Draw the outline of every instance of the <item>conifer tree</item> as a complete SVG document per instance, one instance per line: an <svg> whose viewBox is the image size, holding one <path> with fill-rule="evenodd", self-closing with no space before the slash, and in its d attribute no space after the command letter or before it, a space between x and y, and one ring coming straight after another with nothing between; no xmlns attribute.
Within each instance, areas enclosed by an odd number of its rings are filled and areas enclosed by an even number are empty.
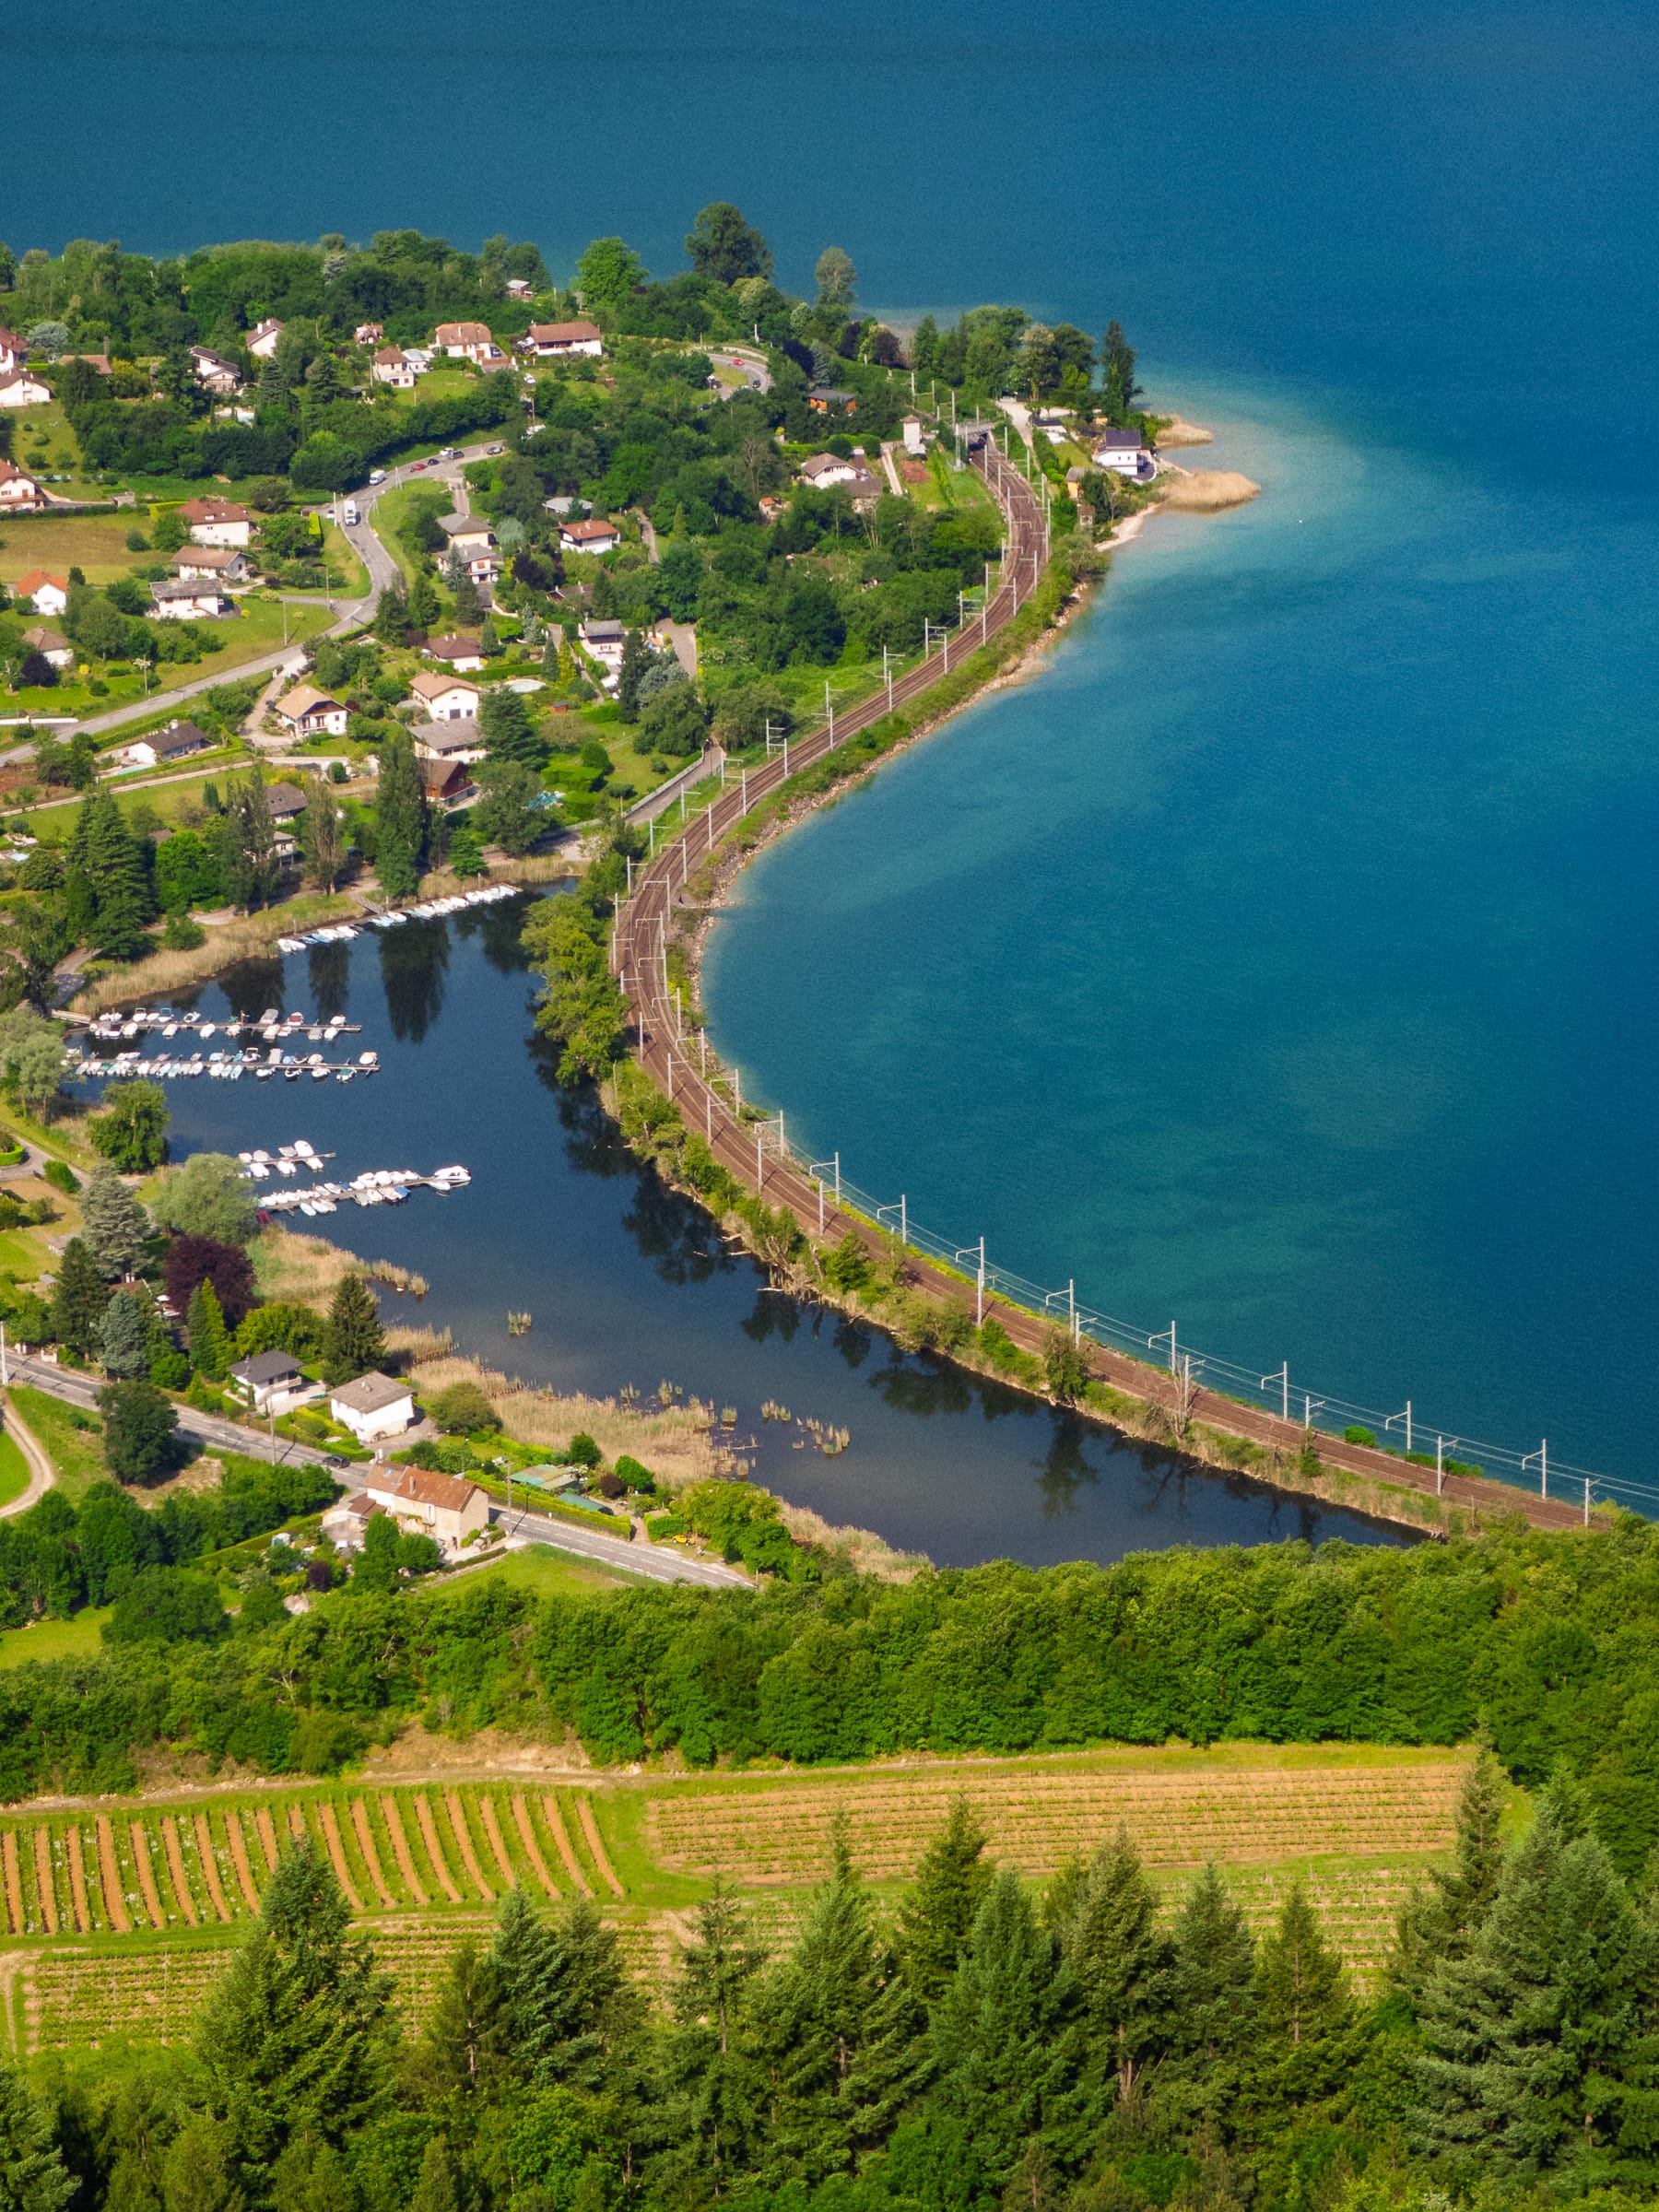
<svg viewBox="0 0 1659 2212"><path fill-rule="evenodd" d="M992 1869L982 1859L988 1838L965 1795L954 1799L946 1826L928 1846L918 1865L914 1884L899 1915L900 1948L903 1970L913 1990L926 2003L937 1998L954 1973L992 1878Z"/></svg>
<svg viewBox="0 0 1659 2212"><path fill-rule="evenodd" d="M471 1937L458 1945L442 1981L417 2054L417 2069L429 2093L438 2099L491 2091L500 2085L513 2066L511 2029L493 1961Z"/></svg>
<svg viewBox="0 0 1659 2212"><path fill-rule="evenodd" d="M76 2183L65 2168L46 2114L34 2100L20 2072L0 2059L0 2206L13 2212L59 2212L76 2193Z"/></svg>
<svg viewBox="0 0 1659 2212"><path fill-rule="evenodd" d="M406 606L406 621L415 629L429 632L440 618L441 608L436 589L429 574L422 569L417 571L408 589Z"/></svg>
<svg viewBox="0 0 1659 2212"><path fill-rule="evenodd" d="M213 1381L221 1380L229 1370L232 1348L220 1301L211 1280L205 1277L192 1292L186 1312L186 1341L192 1364L202 1376Z"/></svg>
<svg viewBox="0 0 1659 2212"><path fill-rule="evenodd" d="M1158 2053L1166 2038L1172 1945L1157 1924L1157 1901L1127 1830L1121 1827L1112 1841L1099 1848L1088 1866L1074 1914L1065 1933L1065 1956L1081 1995L1094 2061L1115 2078L1118 2100L1127 2104L1135 2091L1143 2067Z"/></svg>
<svg viewBox="0 0 1659 2212"><path fill-rule="evenodd" d="M147 1210L126 1187L112 1163L101 1159L88 1177L80 1194L84 1237L107 1280L135 1272L145 1255L150 1227Z"/></svg>
<svg viewBox="0 0 1659 2212"><path fill-rule="evenodd" d="M515 1888L503 1898L490 1958L510 2033L515 2070L538 2088L562 2084L594 2087L602 2075L606 2052L638 2021L640 2006L622 1960L616 1934L603 1925L596 1909L585 1897L570 1900L550 1922Z"/></svg>
<svg viewBox="0 0 1659 2212"><path fill-rule="evenodd" d="M1444 1961L1465 1958L1497 1893L1502 1864L1500 1825L1504 1801L1504 1778L1496 1759L1483 1747L1466 1771L1457 1808L1453 1864L1448 1867L1433 1869L1400 1912L1389 1978L1416 2005L1420 2004L1429 1978Z"/></svg>
<svg viewBox="0 0 1659 2212"><path fill-rule="evenodd" d="M128 1381L148 1376L152 1359L148 1316L139 1300L125 1291L116 1290L111 1297L100 1324L99 1354L108 1373Z"/></svg>
<svg viewBox="0 0 1659 2212"><path fill-rule="evenodd" d="M745 1915L719 1875L698 1914L698 1938L685 1948L671 1995L674 2024L662 2058L666 2118L674 2148L664 2165L704 2194L729 2194L733 2180L749 2165L764 2134L766 2083L753 2038L755 1985L766 1955L749 1943Z"/></svg>
<svg viewBox="0 0 1659 2212"><path fill-rule="evenodd" d="M337 2147L379 2108L386 2093L393 2026L391 1978L376 1971L371 1945L348 1939L350 1910L319 1846L309 1840L284 1851L264 1896L261 1912L198 2018L195 2044L209 2117L223 2124L234 2162L253 2183L257 2200L265 2194L265 2177L289 2142L310 2136Z"/></svg>
<svg viewBox="0 0 1659 2212"><path fill-rule="evenodd" d="M1212 1862L1189 1889L1174 1920L1169 1982L1170 2030L1174 2058L1191 2072L1211 2077L1224 2073L1231 2083L1247 2050L1255 2015L1254 1946L1247 1923Z"/></svg>
<svg viewBox="0 0 1659 2212"><path fill-rule="evenodd" d="M391 900L411 897L418 887L423 864L428 827L427 801L407 731L398 731L381 748L376 815L378 839L375 865L382 890Z"/></svg>
<svg viewBox="0 0 1659 2212"><path fill-rule="evenodd" d="M299 823L299 841L305 877L314 888L331 891L336 887L346 863L346 833L330 786L323 777L308 773L301 779L307 800Z"/></svg>
<svg viewBox="0 0 1659 2212"><path fill-rule="evenodd" d="M1347 1972L1340 1955L1325 1941L1300 1880L1293 1883L1274 1927L1258 1946L1254 1990L1257 2030L1252 2077L1255 2117L1265 2126L1287 2105L1315 2102L1332 2093L1350 2062L1354 2007Z"/></svg>
<svg viewBox="0 0 1659 2212"><path fill-rule="evenodd" d="M326 1375L331 1382L347 1381L380 1367L387 1353L375 1298L360 1276L351 1273L342 1277L335 1294L324 1332L324 1357Z"/></svg>
<svg viewBox="0 0 1659 2212"><path fill-rule="evenodd" d="M230 903L249 912L267 902L275 893L280 872L276 853L276 835L264 781L256 770L231 780L227 787L224 810L214 831L223 877Z"/></svg>
<svg viewBox="0 0 1659 2212"><path fill-rule="evenodd" d="M425 2147L415 2193L409 2203L409 2212L461 2212L461 2201L456 2174L446 2136L438 2135L429 2138Z"/></svg>
<svg viewBox="0 0 1659 2212"><path fill-rule="evenodd" d="M114 959L131 959L142 947L144 924L153 911L144 847L133 833L112 793L100 790L88 795L77 813L66 853L66 909L93 949Z"/></svg>
<svg viewBox="0 0 1659 2212"><path fill-rule="evenodd" d="M639 719L641 681L649 664L650 657L641 631L636 628L629 628L625 634L616 696L619 719L625 724L632 724Z"/></svg>
<svg viewBox="0 0 1659 2212"><path fill-rule="evenodd" d="M541 751L524 700L518 694L496 686L485 695L479 712L479 727L490 760L511 760L532 768L540 765Z"/></svg>
<svg viewBox="0 0 1659 2212"><path fill-rule="evenodd" d="M1002 2188L1037 2136L1063 2158L1077 2151L1090 2109L1080 2081L1085 2049L1077 1988L1055 1937L1041 1925L1023 1884L1012 1868L996 1874L978 1912L960 1966L931 2013L929 2038L940 2109L961 2122L974 2157L988 2182Z"/></svg>
<svg viewBox="0 0 1659 2212"><path fill-rule="evenodd" d="M96 1349L100 1327L110 1296L108 1283L88 1243L79 1236L70 1238L61 1256L52 1303L53 1330L59 1341L85 1357Z"/></svg>

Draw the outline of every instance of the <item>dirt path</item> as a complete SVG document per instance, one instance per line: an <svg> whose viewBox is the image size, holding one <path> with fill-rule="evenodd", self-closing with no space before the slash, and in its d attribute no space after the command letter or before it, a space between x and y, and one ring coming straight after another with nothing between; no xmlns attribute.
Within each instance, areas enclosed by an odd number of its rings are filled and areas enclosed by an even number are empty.
<svg viewBox="0 0 1659 2212"><path fill-rule="evenodd" d="M453 1903L459 1904L464 1900L441 1850L429 1800L423 1793L414 1799L417 1818L433 1871Z"/></svg>
<svg viewBox="0 0 1659 2212"><path fill-rule="evenodd" d="M150 1853L147 1834L140 1820L133 1819L128 1826L141 1894L153 1927L158 1930L165 1928L166 1918L156 1882Z"/></svg>
<svg viewBox="0 0 1659 2212"><path fill-rule="evenodd" d="M260 1907L260 1895L253 1879L240 1817L234 1809L229 1809L226 1816L228 1840L238 1884L244 1900L251 1911L257 1912Z"/></svg>
<svg viewBox="0 0 1659 2212"><path fill-rule="evenodd" d="M186 1874L182 1848L174 1821L170 1816L163 1816L160 1822L164 1849L176 1902L184 1920L192 1927L199 1925L199 1912Z"/></svg>
<svg viewBox="0 0 1659 2212"><path fill-rule="evenodd" d="M523 1845L535 1871L544 1888L550 1897L557 1897L560 1894L547 1867L535 1835L526 1800L521 1793L515 1793L512 1801L514 1822Z"/></svg>
<svg viewBox="0 0 1659 2212"><path fill-rule="evenodd" d="M578 1862L556 1797L550 1793L543 1797L544 1813L567 1871L582 1893L591 1898L594 1892Z"/></svg>
<svg viewBox="0 0 1659 2212"><path fill-rule="evenodd" d="M361 1914L364 1908L350 1876L334 1806L324 1800L319 1806L319 1818L327 1852L336 1877L354 1912Z"/></svg>
<svg viewBox="0 0 1659 2212"><path fill-rule="evenodd" d="M365 1801L359 1796L352 1799L352 1818L360 1850L371 1879L383 1905L389 1910L395 1909L395 1900L384 1878L370 1823Z"/></svg>
<svg viewBox="0 0 1659 2212"><path fill-rule="evenodd" d="M194 1816L194 1830L201 1862L210 1899L220 1923L228 1923L233 1915L223 1889L210 1828L206 1813L199 1811Z"/></svg>
<svg viewBox="0 0 1659 2212"><path fill-rule="evenodd" d="M16 1833L7 1830L0 1845L0 1861L3 1865L5 1891L10 1933L15 1936L25 1935L23 1897Z"/></svg>
<svg viewBox="0 0 1659 2212"><path fill-rule="evenodd" d="M517 1876L508 1853L504 1839L501 1834L493 1802L488 1794L480 1794L477 1801L480 1819L505 1887L511 1888L517 1886Z"/></svg>
<svg viewBox="0 0 1659 2212"><path fill-rule="evenodd" d="M269 1809L261 1805L255 1812L256 1826L267 1868L267 1875L275 1873L278 1851L274 1823Z"/></svg>
<svg viewBox="0 0 1659 2212"><path fill-rule="evenodd" d="M446 1794L446 1803L450 1825L465 1871L485 1901L490 1903L495 1902L495 1892L485 1877L477 1860L461 1801L457 1794L453 1791Z"/></svg>
<svg viewBox="0 0 1659 2212"><path fill-rule="evenodd" d="M112 1926L118 1932L128 1932L132 1924L126 1907L112 1826L108 1817L100 1814L96 1822L100 1869L105 1911Z"/></svg>
<svg viewBox="0 0 1659 2212"><path fill-rule="evenodd" d="M48 1933L56 1936L59 1924L49 1833L43 1827L33 1830L33 1843L38 1899L41 1917Z"/></svg>
<svg viewBox="0 0 1659 2212"><path fill-rule="evenodd" d="M578 1800L578 1812L586 1841L597 1870L616 1897L622 1900L626 1894L625 1888L609 1861L597 1826L591 1798L584 1794Z"/></svg>
<svg viewBox="0 0 1659 2212"><path fill-rule="evenodd" d="M381 1805L401 1876L416 1902L422 1910L428 1907L429 1900L416 1872L412 1855L395 1799L382 1795Z"/></svg>

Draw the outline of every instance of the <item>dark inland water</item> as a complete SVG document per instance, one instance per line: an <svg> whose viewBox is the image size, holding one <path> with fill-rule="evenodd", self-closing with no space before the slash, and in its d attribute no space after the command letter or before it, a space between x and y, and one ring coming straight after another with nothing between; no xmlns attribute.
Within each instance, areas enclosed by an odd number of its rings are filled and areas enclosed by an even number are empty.
<svg viewBox="0 0 1659 2212"><path fill-rule="evenodd" d="M607 1394L630 1382L650 1394L665 1379L719 1406L734 1406L758 1476L791 1500L954 1566L1009 1556L1036 1565L1081 1557L1105 1561L1139 1548L1305 1538L1396 1543L1402 1533L1241 1480L1211 1474L924 1359L905 1357L882 1335L771 1293L749 1259L726 1253L710 1219L631 1159L591 1095L560 1089L530 1018L535 986L519 951L517 903L243 966L196 994L203 1010L341 1015L363 1025L352 1049L377 1048L384 1073L369 1083L171 1083L173 1151L275 1149L300 1137L335 1156L328 1174L345 1180L366 1169L467 1165L473 1184L450 1197L420 1190L403 1207L341 1211L292 1225L420 1271L433 1288L421 1303L386 1296L386 1314L451 1326L460 1349L537 1383ZM851 1431L851 1449L833 1459L792 1445L795 1430L759 1419L766 1400ZM509 1308L535 1315L530 1335L508 1337Z"/></svg>

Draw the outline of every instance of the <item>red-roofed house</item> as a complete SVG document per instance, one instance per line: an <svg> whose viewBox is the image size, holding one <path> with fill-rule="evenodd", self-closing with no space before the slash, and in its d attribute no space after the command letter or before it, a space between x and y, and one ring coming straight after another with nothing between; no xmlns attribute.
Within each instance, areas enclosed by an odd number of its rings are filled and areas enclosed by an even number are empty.
<svg viewBox="0 0 1659 2212"><path fill-rule="evenodd" d="M412 390L416 382L416 370L402 348L393 346L378 349L374 355L371 372L372 381L394 389Z"/></svg>
<svg viewBox="0 0 1659 2212"><path fill-rule="evenodd" d="M437 325L433 341L434 348L454 358L469 359L480 364L505 359L487 325L473 321Z"/></svg>
<svg viewBox="0 0 1659 2212"><path fill-rule="evenodd" d="M0 512L26 512L44 508L49 503L40 481L10 461L0 458Z"/></svg>
<svg viewBox="0 0 1659 2212"><path fill-rule="evenodd" d="M180 510L195 544L246 547L251 542L252 519L249 509L225 499L205 498L184 502Z"/></svg>
<svg viewBox="0 0 1659 2212"><path fill-rule="evenodd" d="M36 568L24 575L11 589L14 599L29 599L38 613L50 616L62 614L66 608L68 585L66 577L54 576Z"/></svg>
<svg viewBox="0 0 1659 2212"><path fill-rule="evenodd" d="M620 532L613 522L586 517L579 521L567 521L560 524L560 543L565 549L590 554L603 554L614 549L620 542Z"/></svg>
<svg viewBox="0 0 1659 2212"><path fill-rule="evenodd" d="M532 324L525 335L517 341L519 350L543 358L555 358L580 355L600 358L604 350L602 334L593 323L579 320L568 323L549 324Z"/></svg>

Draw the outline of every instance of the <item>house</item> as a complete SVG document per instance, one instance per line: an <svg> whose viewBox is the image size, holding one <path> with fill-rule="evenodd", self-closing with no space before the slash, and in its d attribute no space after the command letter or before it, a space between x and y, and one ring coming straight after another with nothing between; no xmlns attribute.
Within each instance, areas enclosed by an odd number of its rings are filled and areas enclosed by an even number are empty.
<svg viewBox="0 0 1659 2212"><path fill-rule="evenodd" d="M36 568L24 575L10 590L15 601L29 600L37 613L49 616L62 615L66 609L68 584L66 577L55 576Z"/></svg>
<svg viewBox="0 0 1659 2212"><path fill-rule="evenodd" d="M481 694L476 687L436 672L422 671L413 677L410 688L414 696L423 705L433 723L474 721L477 715Z"/></svg>
<svg viewBox="0 0 1659 2212"><path fill-rule="evenodd" d="M245 342L249 353L257 359L273 359L285 325L278 319L265 318L259 322L249 334Z"/></svg>
<svg viewBox="0 0 1659 2212"><path fill-rule="evenodd" d="M418 760L471 765L484 759L486 750L482 735L475 719L457 719L416 724L412 731L413 749Z"/></svg>
<svg viewBox="0 0 1659 2212"><path fill-rule="evenodd" d="M836 388L820 386L810 389L808 394L808 406L811 411L827 414L835 411L843 411L850 416L856 412L857 401L854 393Z"/></svg>
<svg viewBox="0 0 1659 2212"><path fill-rule="evenodd" d="M160 731L154 732L130 744L124 748L123 757L129 765L152 768L170 766L187 756L214 748L218 741L191 723L175 721Z"/></svg>
<svg viewBox="0 0 1659 2212"><path fill-rule="evenodd" d="M194 547L178 553L171 564L176 575L182 580L209 580L228 586L247 584L255 571L248 554L239 547L216 546Z"/></svg>
<svg viewBox="0 0 1659 2212"><path fill-rule="evenodd" d="M376 351L371 367L371 378L375 382L398 390L414 389L417 372L401 347L391 346Z"/></svg>
<svg viewBox="0 0 1659 2212"><path fill-rule="evenodd" d="M238 367L204 347L193 347L188 350L194 364L197 380L215 394L228 395L241 390L242 381Z"/></svg>
<svg viewBox="0 0 1659 2212"><path fill-rule="evenodd" d="M182 503L179 512L188 525L193 543L205 546L247 547L251 542L252 518L248 508L221 498L201 498Z"/></svg>
<svg viewBox="0 0 1659 2212"><path fill-rule="evenodd" d="M496 542L492 526L487 518L452 514L440 519L440 526L449 538L451 546L463 553L493 547Z"/></svg>
<svg viewBox="0 0 1659 2212"><path fill-rule="evenodd" d="M23 642L26 652L39 653L55 667L62 669L73 664L74 651L60 632L42 626L34 626L23 631Z"/></svg>
<svg viewBox="0 0 1659 2212"><path fill-rule="evenodd" d="M924 457L926 448L924 422L921 417L912 414L904 417L901 427L902 441L906 453L913 457Z"/></svg>
<svg viewBox="0 0 1659 2212"><path fill-rule="evenodd" d="M532 297L534 288L530 280L520 277L508 278L505 285L506 297L517 300L527 300Z"/></svg>
<svg viewBox="0 0 1659 2212"><path fill-rule="evenodd" d="M498 548L485 547L467 553L461 558L466 573L476 584L492 583L502 576L505 559Z"/></svg>
<svg viewBox="0 0 1659 2212"><path fill-rule="evenodd" d="M339 1553L352 1553L362 1549L365 1527L371 1518L384 1510L362 1492L357 1492L341 1500L324 1514L320 1524L322 1533L329 1537Z"/></svg>
<svg viewBox="0 0 1659 2212"><path fill-rule="evenodd" d="M216 619L237 616L239 611L231 595L223 584L210 580L176 579L152 582L149 586L153 613L158 619Z"/></svg>
<svg viewBox="0 0 1659 2212"><path fill-rule="evenodd" d="M1107 468L1124 476L1139 478L1155 473L1141 433L1136 429L1110 428L1100 433L1093 456L1097 467Z"/></svg>
<svg viewBox="0 0 1659 2212"><path fill-rule="evenodd" d="M341 703L312 684L300 684L279 700L275 710L278 719L298 736L306 737L321 735L345 736L347 724L347 710Z"/></svg>
<svg viewBox="0 0 1659 2212"><path fill-rule="evenodd" d="M614 550L620 542L620 533L616 524L608 521L589 518L573 522L568 520L560 524L560 542L563 549L598 555Z"/></svg>
<svg viewBox="0 0 1659 2212"><path fill-rule="evenodd" d="M887 488L884 480L876 477L862 465L847 488L854 508L860 511L875 507Z"/></svg>
<svg viewBox="0 0 1659 2212"><path fill-rule="evenodd" d="M379 343L383 338L384 333L383 325L379 323L365 323L357 326L354 332L354 343L360 346Z"/></svg>
<svg viewBox="0 0 1659 2212"><path fill-rule="evenodd" d="M19 369L0 375L0 408L19 408L50 403L53 395L51 390L41 379L26 370Z"/></svg>
<svg viewBox="0 0 1659 2212"><path fill-rule="evenodd" d="M23 366L27 359L28 348L25 339L6 326L0 326L0 372L9 372Z"/></svg>
<svg viewBox="0 0 1659 2212"><path fill-rule="evenodd" d="M500 357L488 326L480 323L463 322L440 324L434 332L433 348L453 358L468 359L480 363Z"/></svg>
<svg viewBox="0 0 1659 2212"><path fill-rule="evenodd" d="M330 1417L346 1427L364 1443L401 1432L416 1420L413 1394L408 1384L372 1371L332 1391L329 1402Z"/></svg>
<svg viewBox="0 0 1659 2212"><path fill-rule="evenodd" d="M233 1387L259 1414L282 1414L303 1401L314 1387L306 1379L297 1359L281 1350L267 1350L247 1358L230 1368L229 1380Z"/></svg>
<svg viewBox="0 0 1659 2212"><path fill-rule="evenodd" d="M285 782L279 782L267 787L265 794L267 807L274 824L282 827L291 826L305 810L308 803L306 795L297 785Z"/></svg>
<svg viewBox="0 0 1659 2212"><path fill-rule="evenodd" d="M1080 516L1092 514L1092 509L1083 498L1082 487L1088 473L1081 465L1074 465L1067 469L1065 481L1067 495L1078 508Z"/></svg>
<svg viewBox="0 0 1659 2212"><path fill-rule="evenodd" d="M112 374L112 363L107 354L98 353L82 354L65 354L59 357L59 366L65 366L72 361L80 360L87 362L100 374L108 377Z"/></svg>
<svg viewBox="0 0 1659 2212"><path fill-rule="evenodd" d="M469 672L482 669L485 656L481 653L477 639L457 634L452 634L428 641L422 650L428 656L445 662L459 671Z"/></svg>
<svg viewBox="0 0 1659 2212"><path fill-rule="evenodd" d="M45 507L48 503L46 495L39 480L8 460L0 457L0 512L32 512Z"/></svg>
<svg viewBox="0 0 1659 2212"><path fill-rule="evenodd" d="M802 465L800 474L802 481L813 488L826 488L838 483L851 483L860 472L858 465L851 459L845 459L831 453L824 453L813 456Z"/></svg>
<svg viewBox="0 0 1659 2212"><path fill-rule="evenodd" d="M429 804L447 808L454 805L470 793L474 787L467 765L460 761L436 759L423 757L418 759L416 764L421 777Z"/></svg>
<svg viewBox="0 0 1659 2212"><path fill-rule="evenodd" d="M579 640L584 650L612 671L620 670L626 634L624 623L617 619L591 619L579 625Z"/></svg>
<svg viewBox="0 0 1659 2212"><path fill-rule="evenodd" d="M430 1535L447 1550L458 1549L468 1536L481 1532L489 1523L488 1496L478 1485L425 1468L414 1466L375 1468L365 1485L368 1500L393 1516L404 1529Z"/></svg>
<svg viewBox="0 0 1659 2212"><path fill-rule="evenodd" d="M579 320L568 323L547 324L532 324L526 333L517 342L518 349L540 358L554 358L578 356L601 357L604 351L602 333L592 322Z"/></svg>

